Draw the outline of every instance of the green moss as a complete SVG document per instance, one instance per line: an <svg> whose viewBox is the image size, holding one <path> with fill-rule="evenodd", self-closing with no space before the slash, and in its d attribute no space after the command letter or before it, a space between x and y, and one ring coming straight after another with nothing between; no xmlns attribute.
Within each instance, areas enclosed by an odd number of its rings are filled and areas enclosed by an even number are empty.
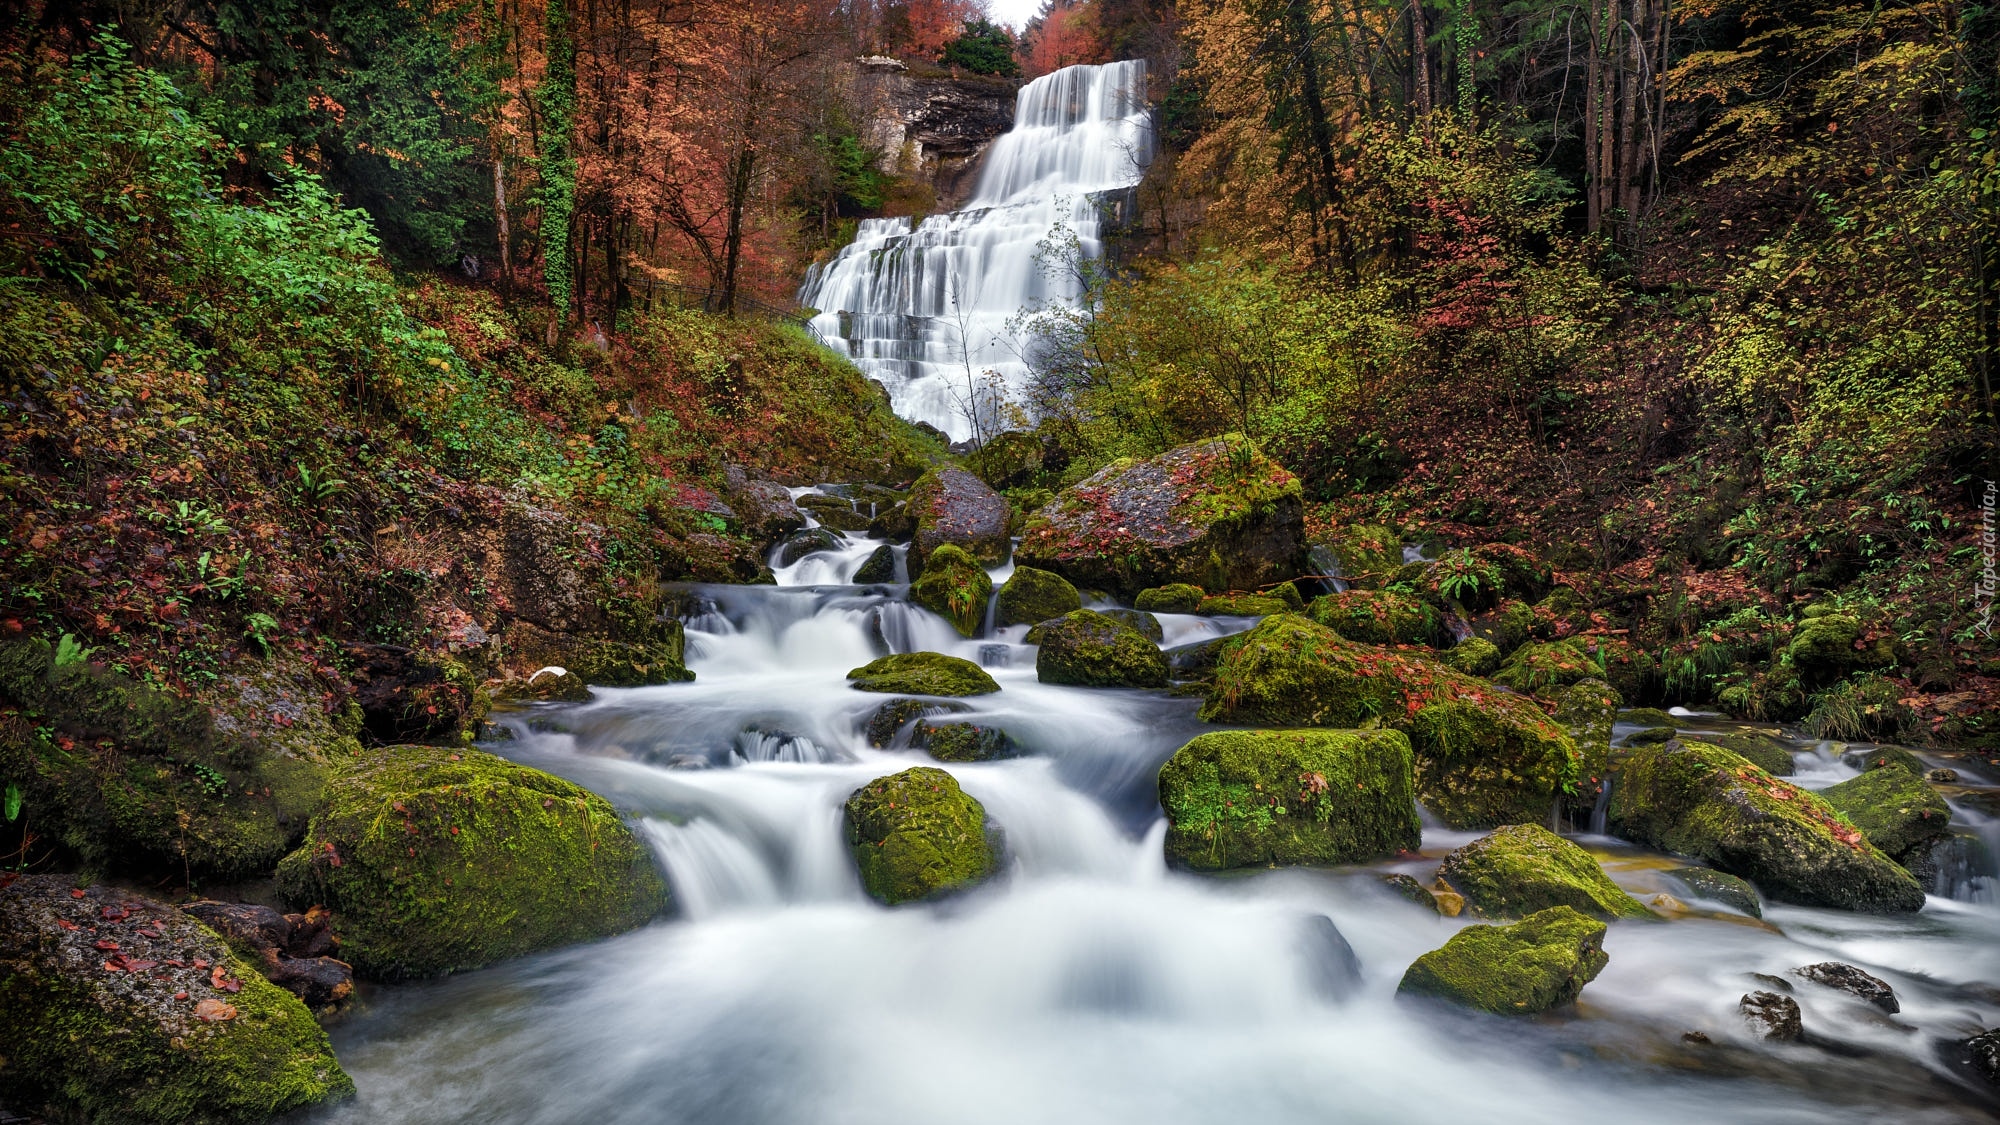
<svg viewBox="0 0 2000 1125"><path fill-rule="evenodd" d="M1413 758L1407 738L1394 731L1225 731L1201 735L1182 747L1161 770L1158 787L1169 824L1165 847L1170 861L1196 869L1369 862L1417 847L1421 838L1414 800Z"/></svg>
<svg viewBox="0 0 2000 1125"><path fill-rule="evenodd" d="M685 667L685 632L680 620L645 621L630 628L622 640L553 633L519 621L505 632L508 662L529 671L545 666L558 666L581 678L585 684L624 687L691 681L695 675Z"/></svg>
<svg viewBox="0 0 2000 1125"><path fill-rule="evenodd" d="M1773 776L1790 776L1795 771L1795 761L1790 747L1773 737L1756 732L1746 731L1721 736L1707 735L1691 736L1691 740L1696 740L1720 746L1737 754ZM1632 741L1639 741L1639 735L1635 734ZM1669 738L1673 732L1669 727Z"/></svg>
<svg viewBox="0 0 2000 1125"><path fill-rule="evenodd" d="M1610 767L1611 741L1620 698L1616 690L1603 680L1587 679L1579 681L1558 693L1552 719L1564 728L1581 756L1578 760L1579 788L1594 800L1599 785L1608 775Z"/></svg>
<svg viewBox="0 0 2000 1125"><path fill-rule="evenodd" d="M1156 616L1152 613L1135 609L1110 607L1093 610L1103 616L1133 629L1150 641L1157 645L1164 640L1164 629Z"/></svg>
<svg viewBox="0 0 2000 1125"><path fill-rule="evenodd" d="M1466 899L1467 905L1488 918L1519 918L1556 906L1566 906L1581 913L1604 919L1651 917L1651 912L1607 877L1595 859L1581 847L1534 823L1505 826L1450 853L1439 868L1439 876Z"/></svg>
<svg viewBox="0 0 2000 1125"><path fill-rule="evenodd" d="M993 593L991 578L974 557L953 544L944 544L934 549L925 560L921 576L912 584L910 594L913 602L944 617L964 636L975 637L983 625L987 604Z"/></svg>
<svg viewBox="0 0 2000 1125"><path fill-rule="evenodd" d="M892 584L896 578L896 563L894 547L885 543L872 552L852 576L852 581L858 585Z"/></svg>
<svg viewBox="0 0 2000 1125"><path fill-rule="evenodd" d="M997 596L995 624L1002 627L1019 624L1034 624L1056 618L1081 607L1081 599L1075 587L1058 575L1031 567L1019 566L1002 586Z"/></svg>
<svg viewBox="0 0 2000 1125"><path fill-rule="evenodd" d="M1877 913L1913 912L1922 908L1925 895L1916 880L1817 795L1774 777L1728 749L1697 742L1670 742L1662 747L1647 747L1630 756L1615 786L1609 809L1610 830L1634 842L1691 857L1751 881L1780 901Z"/></svg>
<svg viewBox="0 0 2000 1125"><path fill-rule="evenodd" d="M1495 682L1529 694L1543 695L1586 678L1601 678L1604 670L1574 642L1558 641L1545 643L1528 643L1513 652L1492 678Z"/></svg>
<svg viewBox="0 0 2000 1125"><path fill-rule="evenodd" d="M667 892L649 854L606 801L563 779L479 751L407 746L372 751L330 785L328 809L314 819L303 845L278 866L285 900L299 907L322 903L333 910L345 957L363 974L380 979L422 977L478 967L501 959L620 932L644 923L662 910Z"/></svg>
<svg viewBox="0 0 2000 1125"><path fill-rule="evenodd" d="M1137 596L1134 603L1136 609L1149 612L1187 614L1195 613L1205 593L1200 586L1187 583L1174 583L1142 590Z"/></svg>
<svg viewBox="0 0 2000 1125"><path fill-rule="evenodd" d="M907 694L941 696L970 696L1000 691L999 686L988 673L971 661L933 652L886 655L846 674L858 690L891 694Z"/></svg>
<svg viewBox="0 0 2000 1125"><path fill-rule="evenodd" d="M1786 651L1788 661L1811 686L1830 683L1857 669L1883 666L1893 661L1893 650L1885 641L1870 645L1863 642L1863 630L1859 620L1851 616L1827 613L1804 620L1794 632Z"/></svg>
<svg viewBox="0 0 2000 1125"><path fill-rule="evenodd" d="M1602 947L1607 925L1561 905L1540 912L1510 926L1473 925L1459 931L1442 948L1423 955L1409 967L1399 985L1398 994L1432 996L1475 1009L1502 1015L1534 1014L1574 1001L1584 987L1602 971L1609 959Z"/></svg>
<svg viewBox="0 0 2000 1125"><path fill-rule="evenodd" d="M1170 664L1165 653L1135 629L1095 611L1079 609L1041 627L1036 660L1037 677L1041 682L1090 687L1166 687Z"/></svg>
<svg viewBox="0 0 2000 1125"><path fill-rule="evenodd" d="M1474 636L1461 641L1440 653L1440 659L1449 667L1465 675L1482 677L1489 676L1498 669L1502 661L1501 651L1494 643L1484 638Z"/></svg>
<svg viewBox="0 0 2000 1125"><path fill-rule="evenodd" d="M920 722L915 742L920 745L936 760L954 762L986 761L1016 756L1017 750L1009 735L1000 728L960 721L944 723Z"/></svg>
<svg viewBox="0 0 2000 1125"><path fill-rule="evenodd" d="M1402 552L1403 538L1392 529L1377 525L1350 525L1315 543L1314 547L1331 555L1338 565L1337 576L1357 586L1366 587L1379 586L1404 565Z"/></svg>
<svg viewBox="0 0 2000 1125"><path fill-rule="evenodd" d="M1677 720L1665 711L1656 708L1642 707L1624 710L1618 715L1619 722L1648 726L1673 726Z"/></svg>
<svg viewBox="0 0 2000 1125"><path fill-rule="evenodd" d="M1535 622L1532 609L1525 603L1515 600L1502 602L1494 612L1484 615L1472 622L1473 634L1495 645L1504 657L1530 641Z"/></svg>
<svg viewBox="0 0 2000 1125"><path fill-rule="evenodd" d="M1398 593L1386 591L1348 590L1315 598L1307 609L1307 615L1313 620L1332 629L1348 640L1373 644L1437 645L1448 637L1441 613L1432 605Z"/></svg>
<svg viewBox="0 0 2000 1125"><path fill-rule="evenodd" d="M1862 768L1866 771L1875 771L1885 769L1897 769L1922 778L1930 768L1919 758L1907 750L1893 746L1880 746L1867 751Z"/></svg>
<svg viewBox="0 0 2000 1125"><path fill-rule="evenodd" d="M1270 595L1231 593L1206 596L1197 604L1196 613L1213 616L1264 616L1295 611L1298 607L1282 596Z"/></svg>
<svg viewBox="0 0 2000 1125"><path fill-rule="evenodd" d="M962 890L991 876L999 867L1000 849L987 830L985 811L978 801L962 791L950 773L933 767L917 767L870 782L852 793L845 804L846 836L865 890L886 905L929 899Z"/></svg>
<svg viewBox="0 0 2000 1125"><path fill-rule="evenodd" d="M1878 849L1906 864L1926 854L1929 845L1946 834L1952 813L1943 798L1920 776L1900 768L1884 768L1871 771L1820 791L1820 796L1834 809L1849 819Z"/></svg>
<svg viewBox="0 0 2000 1125"><path fill-rule="evenodd" d="M1555 801L1577 794L1587 776L1583 750L1531 700L1503 693L1474 693L1423 705L1405 725L1418 752L1420 798L1429 810L1454 828L1477 828L1547 818Z"/></svg>

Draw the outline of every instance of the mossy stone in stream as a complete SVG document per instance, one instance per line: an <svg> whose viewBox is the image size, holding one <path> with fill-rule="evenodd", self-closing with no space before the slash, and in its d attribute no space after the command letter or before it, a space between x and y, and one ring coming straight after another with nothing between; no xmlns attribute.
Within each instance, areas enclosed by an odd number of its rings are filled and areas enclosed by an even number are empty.
<svg viewBox="0 0 2000 1125"><path fill-rule="evenodd" d="M891 545L883 544L875 549L852 575L852 583L859 585L868 585L894 583L896 576L895 551Z"/></svg>
<svg viewBox="0 0 2000 1125"><path fill-rule="evenodd" d="M1437 873L1481 915L1494 918L1520 918L1554 906L1564 906L1601 919L1649 917L1652 912L1620 888L1605 874L1596 860L1581 847L1534 823L1505 826L1452 852L1445 859Z"/></svg>
<svg viewBox="0 0 2000 1125"><path fill-rule="evenodd" d="M1250 867L1370 862L1419 846L1420 828L1415 807L1414 762L1407 738L1391 730L1290 730L1286 731L1220 731L1199 736L1181 748L1160 771L1159 792L1169 825L1164 848L1169 859L1180 866L1202 870Z"/></svg>
<svg viewBox="0 0 2000 1125"><path fill-rule="evenodd" d="M864 888L871 896L888 905L928 899L964 889L992 875L999 867L1000 847L988 829L984 807L961 789L950 773L934 767L917 767L872 781L853 792L845 803L846 836Z"/></svg>
<svg viewBox="0 0 2000 1125"><path fill-rule="evenodd" d="M1626 709L1619 714L1618 721L1645 727L1674 726L1677 720L1664 710L1648 707Z"/></svg>
<svg viewBox="0 0 2000 1125"><path fill-rule="evenodd" d="M1041 626L1036 661L1037 676L1040 682L1089 687L1165 687L1170 665L1166 654L1139 632L1114 619L1091 610L1079 609Z"/></svg>
<svg viewBox="0 0 2000 1125"><path fill-rule="evenodd" d="M1626 739L1627 745L1647 745L1662 744L1675 738L1678 732L1674 726L1662 726L1643 729L1632 733Z"/></svg>
<svg viewBox="0 0 2000 1125"><path fill-rule="evenodd" d="M1724 735L1689 735L1687 739L1718 745L1739 755L1773 776L1791 776L1795 769L1795 762L1790 748L1776 738L1756 732L1745 731ZM1640 735L1650 735L1651 731L1642 731L1632 736L1629 742L1665 742L1673 735L1671 730L1667 737L1642 739Z"/></svg>
<svg viewBox="0 0 2000 1125"><path fill-rule="evenodd" d="M1761 900L1754 886L1742 879L1706 867L1685 867L1666 872L1668 877L1682 884L1692 897L1716 902L1757 918L1762 918Z"/></svg>
<svg viewBox="0 0 2000 1125"><path fill-rule="evenodd" d="M776 565L781 567L794 565L808 555L821 552L838 550L843 544L841 537L823 527L818 527L797 531L786 537L777 550Z"/></svg>
<svg viewBox="0 0 2000 1125"><path fill-rule="evenodd" d="M1149 612L1133 609L1111 607L1098 609L1094 611L1135 630L1147 639L1157 645L1164 640L1164 629L1156 616Z"/></svg>
<svg viewBox="0 0 2000 1125"><path fill-rule="evenodd" d="M1609 772L1612 735L1618 707L1621 701L1619 694L1609 683L1598 679L1584 679L1558 692L1555 698L1556 708L1551 718L1564 727L1581 755L1579 762L1579 791L1593 803L1600 784Z"/></svg>
<svg viewBox="0 0 2000 1125"><path fill-rule="evenodd" d="M1440 653L1440 659L1449 667L1465 675L1483 677L1491 675L1502 664L1501 650L1490 640L1474 636L1461 641Z"/></svg>
<svg viewBox="0 0 2000 1125"><path fill-rule="evenodd" d="M1906 865L1927 854L1930 845L1947 834L1952 812L1944 800L1922 777L1899 768L1883 768L1869 772L1819 791L1819 795L1863 832L1872 844Z"/></svg>
<svg viewBox="0 0 2000 1125"><path fill-rule="evenodd" d="M1291 600L1277 595L1230 593L1207 596L1201 599L1196 608L1197 613L1210 616L1265 616L1296 611L1301 608L1296 602L1296 593ZM1288 584L1280 589L1291 589Z"/></svg>
<svg viewBox="0 0 2000 1125"><path fill-rule="evenodd" d="M983 625L987 606L993 591L991 578L973 556L955 545L947 543L934 548L924 560L922 573L911 586L910 595L913 602L942 616L965 637L976 636Z"/></svg>
<svg viewBox="0 0 2000 1125"><path fill-rule="evenodd" d="M969 660L933 652L886 655L846 674L856 689L869 692L957 697L986 694L999 691L999 686L985 670Z"/></svg>
<svg viewBox="0 0 2000 1125"><path fill-rule="evenodd" d="M1398 987L1398 994L1429 996L1499 1015L1524 1015L1542 1012L1574 1001L1584 987L1600 973L1610 960L1602 947L1607 925L1564 906L1555 906L1508 926L1474 925L1460 930L1441 948L1423 955L1407 969Z"/></svg>
<svg viewBox="0 0 2000 1125"><path fill-rule="evenodd" d="M1018 748L1009 735L1000 728L963 721L942 723L920 722L912 742L922 747L936 760L954 762L987 761L1018 756Z"/></svg>
<svg viewBox="0 0 2000 1125"><path fill-rule="evenodd" d="M1918 911L1925 902L1919 882L1818 795L1774 777L1728 749L1703 743L1677 741L1639 750L1628 759L1613 792L1608 814L1610 831L1636 843L1685 855L1754 882L1772 898L1792 903L1886 914Z"/></svg>
<svg viewBox="0 0 2000 1125"><path fill-rule="evenodd" d="M423 977L483 966L502 959L629 930L657 915L666 904L666 888L648 852L605 800L561 778L475 750L402 745L371 751L330 784L328 808L313 820L303 845L278 866L279 885L286 901L300 908L322 903L333 910L344 957L363 975L382 980Z"/></svg>
<svg viewBox="0 0 2000 1125"><path fill-rule="evenodd" d="M1372 644L1436 645L1448 639L1442 615L1430 604L1396 592L1353 589L1320 596L1310 603L1305 612L1311 619L1334 630L1348 640Z"/></svg>
<svg viewBox="0 0 2000 1125"><path fill-rule="evenodd" d="M1528 643L1515 650L1492 677L1495 682L1525 693L1542 695L1586 678L1601 678L1604 672L1581 647L1569 641L1556 641L1544 643Z"/></svg>
<svg viewBox="0 0 2000 1125"><path fill-rule="evenodd" d="M1143 590L1135 597L1134 606L1139 610L1156 613L1194 614L1206 593L1201 587L1190 583L1173 583Z"/></svg>
<svg viewBox="0 0 2000 1125"><path fill-rule="evenodd" d="M1075 587L1059 575L1032 567L1018 566L998 592L995 608L995 624L1002 627L1019 624L1035 624L1056 618L1081 607L1081 599Z"/></svg>
<svg viewBox="0 0 2000 1125"><path fill-rule="evenodd" d="M1920 777L1926 774L1929 768L1922 760L1907 750L1893 746L1878 746L1860 755L1860 768L1868 772L1886 769L1898 769Z"/></svg>
<svg viewBox="0 0 2000 1125"><path fill-rule="evenodd" d="M964 705L911 698L897 698L884 703L874 711L865 724L865 733L870 746L879 749L888 747L902 728L913 720L934 714L962 712L968 709Z"/></svg>

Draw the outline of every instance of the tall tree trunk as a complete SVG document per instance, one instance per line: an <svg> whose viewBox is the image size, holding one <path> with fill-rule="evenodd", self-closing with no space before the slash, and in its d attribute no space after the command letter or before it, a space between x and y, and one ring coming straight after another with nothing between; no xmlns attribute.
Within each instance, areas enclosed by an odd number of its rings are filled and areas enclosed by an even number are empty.
<svg viewBox="0 0 2000 1125"><path fill-rule="evenodd" d="M573 297L572 250L577 168L573 137L577 100L574 24L568 0L550 0L546 22L546 72L539 91L548 133L542 156L542 235L544 274L554 312L549 334L552 343L559 338L566 325Z"/></svg>
<svg viewBox="0 0 2000 1125"><path fill-rule="evenodd" d="M1598 187L1606 172L1600 161L1601 99L1601 77L1602 69L1600 0L1588 0L1586 28L1588 43L1586 66L1586 102L1584 122L1585 189L1588 232L1595 233L1601 229L1603 218Z"/></svg>
<svg viewBox="0 0 2000 1125"><path fill-rule="evenodd" d="M1429 117L1433 107L1429 71L1426 21L1423 12L1422 0L1410 0L1410 56L1411 78L1418 118L1421 122ZM1424 124L1426 134L1429 127Z"/></svg>
<svg viewBox="0 0 2000 1125"><path fill-rule="evenodd" d="M1626 48L1620 83L1622 94L1619 126L1620 134L1616 205L1621 213L1621 241L1629 253L1635 247L1638 216L1638 181L1636 173L1638 154L1638 104L1641 94L1643 48L1639 30L1643 0L1631 0L1632 23L1622 26Z"/></svg>
<svg viewBox="0 0 2000 1125"><path fill-rule="evenodd" d="M494 204L497 238L503 279L511 285L513 278L511 259L511 239L506 192L504 157L496 154L493 164L494 192Z"/></svg>
<svg viewBox="0 0 2000 1125"><path fill-rule="evenodd" d="M729 187L727 224L723 250L723 274L719 312L732 317L736 309L740 255L743 238L743 217L752 184L756 149L752 138L759 122L753 112L746 117L744 129L732 167Z"/></svg>

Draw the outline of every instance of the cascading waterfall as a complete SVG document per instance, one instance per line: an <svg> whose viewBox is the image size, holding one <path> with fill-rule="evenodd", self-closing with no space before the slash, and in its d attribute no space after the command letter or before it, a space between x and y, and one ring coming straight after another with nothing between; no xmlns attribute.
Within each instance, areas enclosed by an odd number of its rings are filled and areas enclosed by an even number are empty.
<svg viewBox="0 0 2000 1125"><path fill-rule="evenodd" d="M1099 195L1138 184L1153 152L1143 60L1071 67L1031 81L1018 92L1014 128L992 143L972 202L958 211L929 217L913 230L909 218L865 220L854 241L829 263L810 272L800 293L801 304L819 310L812 326L889 389L898 413L936 426L959 440L971 435L974 411L990 418L1000 407L999 398L1018 396L1026 376L1021 340L1011 322L1025 309L1076 301L1081 283L1060 262L1070 250L1088 260L1101 256ZM1056 246L1058 261L1041 253L1064 228L1076 237L1074 247Z"/></svg>

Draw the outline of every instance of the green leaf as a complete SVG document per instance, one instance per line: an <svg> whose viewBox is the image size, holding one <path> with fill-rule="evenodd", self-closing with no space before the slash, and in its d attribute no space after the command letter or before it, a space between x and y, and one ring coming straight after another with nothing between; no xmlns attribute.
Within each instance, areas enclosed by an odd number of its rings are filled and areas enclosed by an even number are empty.
<svg viewBox="0 0 2000 1125"><path fill-rule="evenodd" d="M18 819L23 805L23 793L18 785L10 783L5 789L4 802L4 810L5 818L9 823Z"/></svg>

